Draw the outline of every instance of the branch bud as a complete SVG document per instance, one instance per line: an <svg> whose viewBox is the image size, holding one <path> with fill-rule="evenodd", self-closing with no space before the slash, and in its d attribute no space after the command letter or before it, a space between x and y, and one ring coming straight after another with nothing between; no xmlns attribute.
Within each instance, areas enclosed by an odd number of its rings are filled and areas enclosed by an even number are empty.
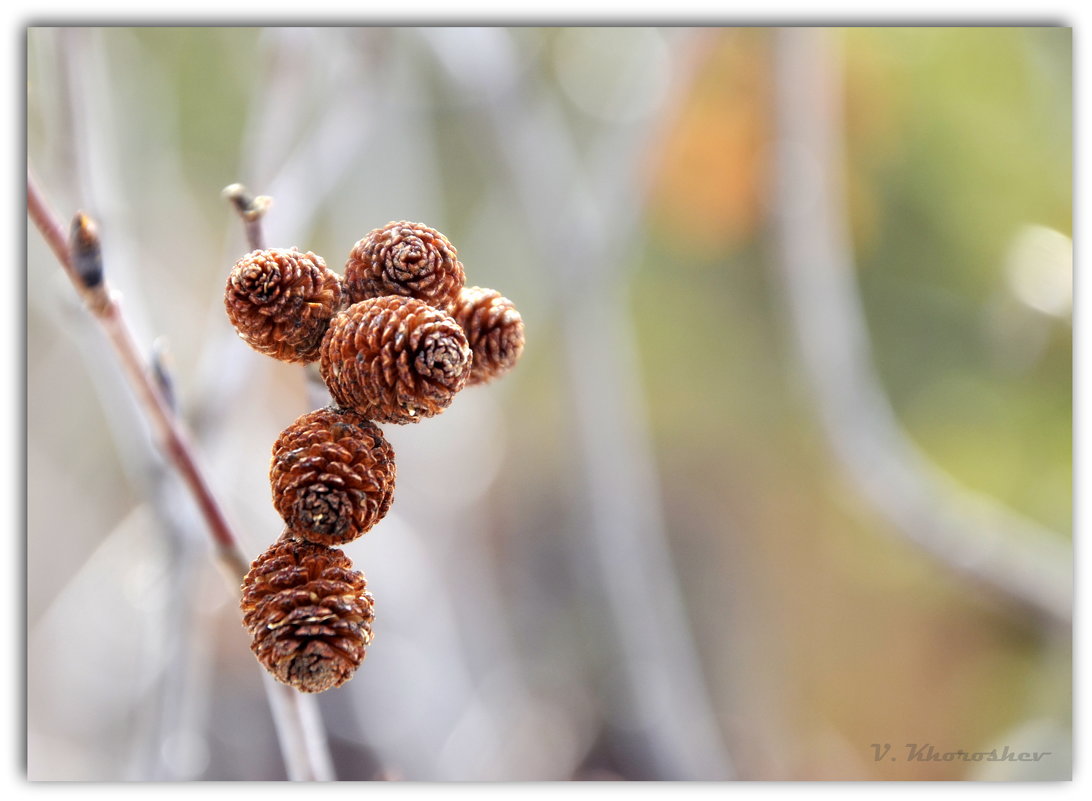
<svg viewBox="0 0 1092 801"><path fill-rule="evenodd" d="M75 216L72 224L69 244L71 252L73 270L85 289L95 289L103 283L103 268L101 246L96 225L88 216L81 212Z"/></svg>

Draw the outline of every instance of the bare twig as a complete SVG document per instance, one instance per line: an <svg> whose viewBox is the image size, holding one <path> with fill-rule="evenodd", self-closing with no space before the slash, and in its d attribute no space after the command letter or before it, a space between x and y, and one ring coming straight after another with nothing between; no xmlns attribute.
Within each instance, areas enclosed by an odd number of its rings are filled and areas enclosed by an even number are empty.
<svg viewBox="0 0 1092 801"><path fill-rule="evenodd" d="M868 330L854 276L853 259L845 216L846 203L840 177L843 161L836 53L825 30L790 28L778 32L776 43L777 179L775 190L775 234L788 309L801 359L812 385L828 438L859 492L905 537L953 572L1033 611L1064 628L1072 619L1072 551L1063 537L1021 517L992 499L960 487L914 445L899 423L873 367Z"/></svg>
<svg viewBox="0 0 1092 801"><path fill-rule="evenodd" d="M115 370L96 370L112 357L108 343L98 339L78 343L90 362L92 377L104 402L103 409L130 481L139 485L158 523L169 568L157 590L164 603L157 611L162 634L133 644L146 659L141 672L156 683L156 690L139 704L133 726L127 734L132 759L127 777L137 780L172 780L193 778L201 768L198 761L183 756L189 749L179 744L202 742L205 725L209 644L195 632L199 608L193 604L194 581L200 580L208 549L200 514L170 462L154 458L159 451L155 438L131 437L132 415L141 415L137 405L117 396L130 392ZM116 93L111 93L109 34L95 29L57 28L39 36L56 46L57 73L54 90L42 93L41 99L56 107L64 122L55 121L47 128L64 132L62 153L53 160L70 179L70 195L91 199L95 209L106 210L114 226L131 231L135 206L127 201L124 162L129 157L117 128ZM144 343L149 326L142 276L132 273L135 253L124 239L110 248L110 286L124 292L127 326ZM158 339L151 355L152 372L168 404L178 412ZM167 173L176 167L177 148L166 146L157 165ZM78 321L82 330L95 324L95 317Z"/></svg>
<svg viewBox="0 0 1092 801"><path fill-rule="evenodd" d="M238 541L196 460L192 444L146 365L123 314L119 299L110 289L102 275L98 239L93 223L84 214L78 214L73 224L72 249L68 244L62 224L46 205L28 170L27 193L28 215L39 229L89 309L101 325L116 353L126 375L164 451L181 475L207 524L221 560L232 576L241 576L247 572L248 562L238 545Z"/></svg>
<svg viewBox="0 0 1092 801"><path fill-rule="evenodd" d="M28 216L39 230L87 306L106 334L143 411L164 452L175 467L201 512L216 548L217 556L237 591L240 578L247 572L249 566L238 540L198 463L192 444L136 344L121 307L119 298L111 291L102 271L100 246L94 223L83 213L76 215L70 240L58 217L50 210L28 168L27 187ZM304 705L302 696L289 688L268 688L289 778L293 780L325 780L333 777L324 738L315 735L314 714Z"/></svg>

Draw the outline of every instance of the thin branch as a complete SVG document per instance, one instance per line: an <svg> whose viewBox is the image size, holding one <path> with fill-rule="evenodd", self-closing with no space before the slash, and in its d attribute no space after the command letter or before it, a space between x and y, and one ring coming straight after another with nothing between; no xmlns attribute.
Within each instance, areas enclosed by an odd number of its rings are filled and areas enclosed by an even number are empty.
<svg viewBox="0 0 1092 801"><path fill-rule="evenodd" d="M315 704L316 696L304 695L292 687L277 681L266 670L262 669L263 682L270 704L282 751L285 757L289 778L294 781L332 781L336 779L324 729Z"/></svg>
<svg viewBox="0 0 1092 801"><path fill-rule="evenodd" d="M239 546L235 535L197 462L191 442L147 367L124 316L119 299L102 276L97 233L92 222L83 214L77 215L73 225L73 249L69 247L63 226L47 206L32 176L28 170L27 193L28 214L40 231L86 304L105 332L163 450L176 468L189 489L207 525L221 560L233 576L243 576L248 569L249 563Z"/></svg>
<svg viewBox="0 0 1092 801"><path fill-rule="evenodd" d="M779 31L776 38L777 178L775 189L775 234L790 320L795 332L800 358L808 374L830 443L861 495L892 523L894 529L951 571L1067 629L1072 619L1072 551L1064 537L1014 513L995 500L960 487L915 446L898 421L873 366L869 336L856 280L845 212L847 204L839 175L843 161L836 51L824 30L792 28Z"/></svg>
<svg viewBox="0 0 1092 801"><path fill-rule="evenodd" d="M125 317L118 296L111 291L101 269L101 250L95 226L86 215L78 214L74 220L71 241L66 235L63 224L47 205L29 169L27 183L28 216L39 230L95 319L99 322L115 352L132 389L165 454L176 468L202 514L214 543L218 558L237 590L239 581L249 568L249 563L239 545L238 540L198 463L190 440L140 352ZM324 780L332 778L331 764L324 739L317 735L313 714L307 707L302 696L289 688L267 688L289 778L293 780Z"/></svg>

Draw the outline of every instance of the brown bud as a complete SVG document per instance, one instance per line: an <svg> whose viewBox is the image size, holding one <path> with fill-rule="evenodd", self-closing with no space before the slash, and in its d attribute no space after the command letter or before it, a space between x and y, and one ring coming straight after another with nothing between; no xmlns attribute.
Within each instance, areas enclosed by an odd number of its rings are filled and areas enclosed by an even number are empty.
<svg viewBox="0 0 1092 801"><path fill-rule="evenodd" d="M364 659L372 637L373 599L367 591L364 574L353 570L349 558L340 550L283 537L254 561L243 582L241 605L244 625L252 636L251 647L260 662L278 681L295 687L302 692L321 692L347 682Z"/></svg>
<svg viewBox="0 0 1092 801"><path fill-rule="evenodd" d="M396 221L370 232L353 247L345 268L345 284L352 303L371 298L393 295L412 297L438 308L444 308L456 298L465 281L464 270L455 249L443 234L421 223Z"/></svg>
<svg viewBox="0 0 1092 801"><path fill-rule="evenodd" d="M320 372L335 402L377 422L405 424L440 413L452 402L454 395L465 385L471 366L471 352L464 332L449 314L412 298L389 296L355 303L334 318L321 348Z"/></svg>
<svg viewBox="0 0 1092 801"><path fill-rule="evenodd" d="M478 287L463 288L449 312L464 330L473 354L473 361L468 385L486 383L500 377L514 366L522 353L524 345L524 327L522 319L512 302L495 290Z"/></svg>
<svg viewBox="0 0 1092 801"><path fill-rule="evenodd" d="M293 248L257 250L246 255L236 263L228 279L225 291L225 307L229 318L242 339L257 351L287 362L307 363L315 360L330 319L342 306L341 278L327 268L322 258L310 252L303 253Z"/></svg>
<svg viewBox="0 0 1092 801"><path fill-rule="evenodd" d="M71 226L70 239L70 250L73 271L86 289L93 289L101 285L104 277L101 244L96 224L83 212L77 214Z"/></svg>
<svg viewBox="0 0 1092 801"><path fill-rule="evenodd" d="M286 522L291 536L326 545L339 545L355 540L382 519L391 506L396 474L393 450L376 425L353 411L328 407L301 416L281 434L274 445L270 473L274 506Z"/></svg>

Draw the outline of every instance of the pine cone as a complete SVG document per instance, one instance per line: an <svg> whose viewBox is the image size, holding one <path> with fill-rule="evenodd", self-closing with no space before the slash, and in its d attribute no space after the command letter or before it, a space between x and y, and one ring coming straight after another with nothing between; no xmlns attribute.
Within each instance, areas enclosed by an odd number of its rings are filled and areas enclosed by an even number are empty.
<svg viewBox="0 0 1092 801"><path fill-rule="evenodd" d="M465 384L471 367L471 353L465 333L449 314L412 298L388 296L358 302L335 317L322 344L320 359L320 372L335 402L377 422L404 424L437 414L450 405L454 396Z"/></svg>
<svg viewBox="0 0 1092 801"><path fill-rule="evenodd" d="M322 258L310 252L303 253L293 248L252 251L236 263L228 279L225 291L225 307L229 318L242 339L257 351L284 361L302 363L315 361L330 318L341 309L343 297L340 277L328 269Z"/></svg>
<svg viewBox="0 0 1092 801"><path fill-rule="evenodd" d="M514 366L522 353L524 345L524 327L522 319L512 302L495 290L478 287L463 288L449 312L464 330L473 354L472 368L467 384L472 385L486 383L500 377Z"/></svg>
<svg viewBox="0 0 1092 801"><path fill-rule="evenodd" d="M274 506L285 521L291 536L326 545L339 545L355 540L382 519L391 506L396 474L393 451L378 426L351 410L328 407L303 415L283 432L274 445L270 475Z"/></svg>
<svg viewBox="0 0 1092 801"><path fill-rule="evenodd" d="M321 692L346 682L363 661L372 638L373 599L367 591L364 574L352 569L352 564L343 551L283 537L254 561L243 582L241 605L244 625L253 637L251 647L261 664L279 680L304 692Z"/></svg>
<svg viewBox="0 0 1092 801"><path fill-rule="evenodd" d="M345 268L345 284L352 303L371 298L393 295L413 297L437 308L444 308L454 300L465 281L463 265L458 260L456 250L443 234L421 223L398 221L374 230L358 241L351 252Z"/></svg>

